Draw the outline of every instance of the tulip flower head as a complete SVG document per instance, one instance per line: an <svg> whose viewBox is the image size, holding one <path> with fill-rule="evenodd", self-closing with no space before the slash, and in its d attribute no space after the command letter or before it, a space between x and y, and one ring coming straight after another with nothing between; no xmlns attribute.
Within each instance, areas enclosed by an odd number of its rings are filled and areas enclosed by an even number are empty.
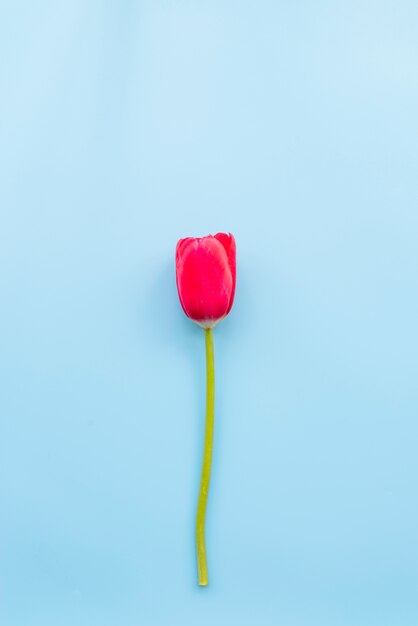
<svg viewBox="0 0 418 626"><path fill-rule="evenodd" d="M204 328L212 328L230 312L234 300L236 277L236 248L234 236L230 234L220 233L200 238L187 238L179 240L176 250L176 270L178 294L184 311L188 317Z"/></svg>
<svg viewBox="0 0 418 626"><path fill-rule="evenodd" d="M205 587L208 583L208 574L205 541L205 517L210 478L214 427L214 357L212 328L230 312L234 299L236 279L236 249L235 240L232 234L219 233L200 238L186 238L179 241L176 248L176 274L177 286L180 302L186 315L204 329L206 349L206 420L204 450L196 519L196 547L198 571L198 584Z"/></svg>

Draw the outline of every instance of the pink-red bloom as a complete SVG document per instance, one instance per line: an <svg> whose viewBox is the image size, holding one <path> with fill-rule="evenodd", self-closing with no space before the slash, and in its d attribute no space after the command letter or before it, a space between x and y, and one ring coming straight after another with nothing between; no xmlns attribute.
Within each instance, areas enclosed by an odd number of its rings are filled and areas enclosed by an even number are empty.
<svg viewBox="0 0 418 626"><path fill-rule="evenodd" d="M179 298L184 311L188 317L204 328L212 328L230 312L234 299L236 279L236 249L235 240L232 234L219 233L200 238L187 238L179 240L176 249L176 276Z"/></svg>

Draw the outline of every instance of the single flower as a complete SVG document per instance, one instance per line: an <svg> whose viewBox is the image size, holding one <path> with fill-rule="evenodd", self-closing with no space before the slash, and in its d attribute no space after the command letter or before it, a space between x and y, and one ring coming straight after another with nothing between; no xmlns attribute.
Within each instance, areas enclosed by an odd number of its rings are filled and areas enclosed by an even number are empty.
<svg viewBox="0 0 418 626"><path fill-rule="evenodd" d="M234 236L230 234L220 233L200 238L187 238L179 240L176 250L176 266L177 286L181 304L187 316L204 328L212 328L230 312L234 300L236 277L236 248Z"/></svg>
<svg viewBox="0 0 418 626"><path fill-rule="evenodd" d="M196 545L198 572L198 584L205 587L208 583L208 576L205 540L205 520L207 499L210 480L214 427L214 356L212 328L230 312L234 300L236 280L236 249L235 240L232 234L219 233L200 238L187 238L179 240L176 249L176 279L180 302L186 315L204 329L206 349L206 427L201 478L196 517Z"/></svg>

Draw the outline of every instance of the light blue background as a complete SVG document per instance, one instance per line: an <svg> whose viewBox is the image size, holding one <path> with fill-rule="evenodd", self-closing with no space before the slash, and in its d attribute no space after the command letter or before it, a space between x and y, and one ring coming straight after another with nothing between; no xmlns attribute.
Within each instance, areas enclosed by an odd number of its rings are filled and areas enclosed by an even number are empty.
<svg viewBox="0 0 418 626"><path fill-rule="evenodd" d="M415 626L418 622L418 439L417 330L418 300L418 5L415 1L277 2L214 1L78 2L2 2L0 14L1 100L1 220L0 623L4 626L258 625L309 626ZM185 318L178 303L174 277L174 248L178 237L233 231L238 245L238 283L234 310L216 330L217 393L215 449L207 528L211 586L203 590L196 586L193 526L203 438L204 396L204 342L201 330Z"/></svg>

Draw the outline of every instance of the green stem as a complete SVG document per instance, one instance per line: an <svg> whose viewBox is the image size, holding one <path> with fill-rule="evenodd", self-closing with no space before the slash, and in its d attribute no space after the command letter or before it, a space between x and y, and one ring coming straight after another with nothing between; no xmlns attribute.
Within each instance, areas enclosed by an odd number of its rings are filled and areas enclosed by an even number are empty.
<svg viewBox="0 0 418 626"><path fill-rule="evenodd" d="M208 575L205 542L205 521L206 507L209 488L211 467L212 454L214 430L214 396L215 392L214 369L214 355L212 329L204 329L205 334L206 352L206 419L204 449L196 521L196 541L198 576L198 584L201 586L208 586Z"/></svg>

